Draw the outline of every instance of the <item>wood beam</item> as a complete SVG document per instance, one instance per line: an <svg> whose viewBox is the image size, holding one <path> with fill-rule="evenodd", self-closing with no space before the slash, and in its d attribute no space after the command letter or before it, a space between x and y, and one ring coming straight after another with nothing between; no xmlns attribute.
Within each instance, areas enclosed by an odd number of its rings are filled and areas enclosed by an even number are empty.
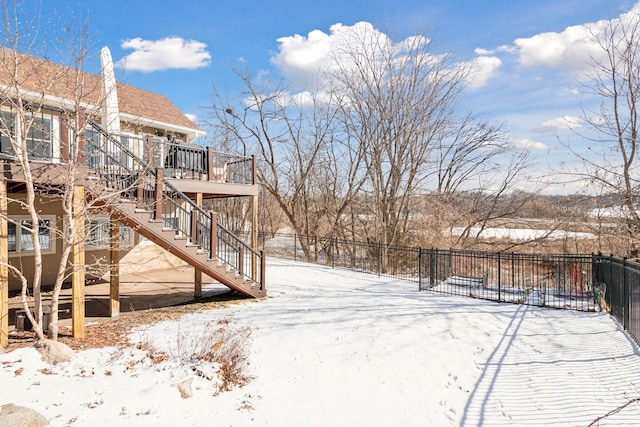
<svg viewBox="0 0 640 427"><path fill-rule="evenodd" d="M110 296L109 313L111 317L118 317L120 313L120 301L119 288L120 284L119 279L119 255L120 233L120 228L118 220L115 218L110 218L110 250L109 254L110 270Z"/></svg>
<svg viewBox="0 0 640 427"><path fill-rule="evenodd" d="M8 259L8 236L7 197L7 186L6 181L0 180L0 347L8 345L8 319L9 315L8 300L8 269L7 265Z"/></svg>
<svg viewBox="0 0 640 427"><path fill-rule="evenodd" d="M72 330L74 339L84 338L85 334L85 249L84 245L85 225L85 190L83 186L75 186L73 190L73 219L75 226L76 233L72 251L72 264L73 268L72 283Z"/></svg>

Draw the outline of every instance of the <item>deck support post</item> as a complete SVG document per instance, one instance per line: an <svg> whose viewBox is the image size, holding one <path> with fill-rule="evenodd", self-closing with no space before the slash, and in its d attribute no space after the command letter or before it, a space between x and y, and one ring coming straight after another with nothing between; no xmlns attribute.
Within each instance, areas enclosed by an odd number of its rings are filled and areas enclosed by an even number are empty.
<svg viewBox="0 0 640 427"><path fill-rule="evenodd" d="M198 299L202 297L202 271L195 267L194 272L194 298ZM196 193L196 199L195 201L198 207L202 207L203 201L203 193ZM197 234L197 223L194 230ZM200 244L203 242L199 242Z"/></svg>
<svg viewBox="0 0 640 427"><path fill-rule="evenodd" d="M85 248L84 244L85 230L85 191L84 186L75 185L73 191L73 219L75 226L76 233L72 250L72 264L73 268L72 283L72 327L73 337L77 339L84 338L85 334Z"/></svg>
<svg viewBox="0 0 640 427"><path fill-rule="evenodd" d="M162 195L163 187L163 178L164 168L156 168L156 178L154 190L155 194L154 203L154 221L163 221L163 193Z"/></svg>
<svg viewBox="0 0 640 427"><path fill-rule="evenodd" d="M254 195L252 198L252 217L251 240L251 247L254 251L251 257L251 273L253 278L257 278L257 269L258 269L256 252L258 251L258 227L259 229L258 220L258 195Z"/></svg>
<svg viewBox="0 0 640 427"><path fill-rule="evenodd" d="M8 269L7 265L8 259L8 219L7 212L8 208L7 197L7 185L5 180L1 180L0 183L0 347L5 347L8 343L8 319L9 315L8 302Z"/></svg>
<svg viewBox="0 0 640 427"><path fill-rule="evenodd" d="M109 313L111 317L118 317L120 313L120 299L119 288L120 284L119 279L119 255L120 233L120 228L118 220L112 217L110 220L110 248L109 252L110 272L110 294Z"/></svg>

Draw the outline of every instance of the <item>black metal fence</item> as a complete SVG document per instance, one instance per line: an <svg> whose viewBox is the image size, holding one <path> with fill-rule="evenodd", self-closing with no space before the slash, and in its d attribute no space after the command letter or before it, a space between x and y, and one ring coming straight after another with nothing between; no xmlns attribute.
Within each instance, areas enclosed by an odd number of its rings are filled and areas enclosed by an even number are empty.
<svg viewBox="0 0 640 427"><path fill-rule="evenodd" d="M420 253L421 273L418 279L420 289L497 301L558 308L567 308L591 312L597 308L592 285L592 259L590 255L558 255L468 251L459 250L421 249Z"/></svg>
<svg viewBox="0 0 640 427"><path fill-rule="evenodd" d="M596 291L596 297L603 309L610 312L629 333L637 343L640 343L640 263L621 258L616 258L612 256L605 256L599 254L593 256L593 278Z"/></svg>
<svg viewBox="0 0 640 427"><path fill-rule="evenodd" d="M587 311L602 309L610 312L630 334L636 342L640 343L640 263L610 256L585 255L522 254L514 253L432 249L391 246L321 237L276 233L259 233L259 247L271 256L321 264L379 276L385 276L416 282L420 290L512 303Z"/></svg>
<svg viewBox="0 0 640 427"><path fill-rule="evenodd" d="M327 265L336 268L348 269L366 274L371 274L413 281L418 277L419 265L419 248L389 246L373 243L344 240L326 237L308 236L294 234L274 233L259 233L259 247L272 256L281 258ZM238 236L243 232L236 232ZM245 239L249 238L245 232Z"/></svg>

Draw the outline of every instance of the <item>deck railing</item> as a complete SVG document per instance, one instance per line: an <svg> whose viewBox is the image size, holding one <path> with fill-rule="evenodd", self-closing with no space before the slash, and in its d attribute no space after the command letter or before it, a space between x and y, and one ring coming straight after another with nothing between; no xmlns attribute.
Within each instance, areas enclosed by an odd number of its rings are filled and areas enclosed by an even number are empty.
<svg viewBox="0 0 640 427"><path fill-rule="evenodd" d="M194 144L177 143L158 138L153 138L153 165L164 167L167 178L205 180L216 182L243 184L255 184L254 170L255 158L214 151L211 147L205 147Z"/></svg>
<svg viewBox="0 0 640 427"><path fill-rule="evenodd" d="M158 148L149 138L146 150L142 150L143 156L137 156L131 145L123 144L124 137L109 134L98 124L89 121L89 127L86 131L85 153L86 163L90 171L104 182L108 193L136 201L138 205L150 211L152 219L163 222L165 227L175 229L176 234L190 239L191 244L199 246L200 250L209 252L211 260L216 257L229 267L237 271L249 280L264 286L263 269L256 267L263 264L263 257L261 253L252 249L239 238L228 231L218 224L216 215L204 210L165 179L163 167L153 167L153 163L147 160L157 158L154 150ZM245 268L249 264L253 268Z"/></svg>

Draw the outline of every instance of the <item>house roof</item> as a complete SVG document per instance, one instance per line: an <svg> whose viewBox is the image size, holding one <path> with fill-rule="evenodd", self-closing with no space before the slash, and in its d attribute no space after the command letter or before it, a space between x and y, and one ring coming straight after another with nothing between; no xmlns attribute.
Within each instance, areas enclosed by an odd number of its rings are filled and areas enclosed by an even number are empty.
<svg viewBox="0 0 640 427"><path fill-rule="evenodd" d="M72 68L29 55L18 53L6 48L0 48L0 83L4 88L0 93L10 91L18 86L21 91L30 93L34 96L63 104L72 105L77 96L78 102L87 106L100 107L102 102L101 77L96 75L76 70ZM149 124L156 123L189 130L196 134L203 134L203 131L163 95L122 83L117 81L117 90L120 113L127 116L128 121L133 120ZM20 71L14 79L16 67Z"/></svg>

